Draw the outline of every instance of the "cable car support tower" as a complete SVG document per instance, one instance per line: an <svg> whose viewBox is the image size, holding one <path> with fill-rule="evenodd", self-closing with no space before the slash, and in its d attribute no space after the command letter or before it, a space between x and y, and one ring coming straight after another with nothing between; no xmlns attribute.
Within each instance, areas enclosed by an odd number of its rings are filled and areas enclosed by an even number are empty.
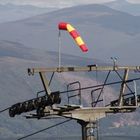
<svg viewBox="0 0 140 140"><path fill-rule="evenodd" d="M43 91L45 91L45 96L38 97L34 99L13 105L9 110L9 114L12 118L13 117L20 114L24 112L28 112L34 110L36 110L36 114L31 114L26 116L26 118L34 118L39 119L51 117L61 117L70 118L77 121L81 126L82 130L82 140L94 140L98 140L98 136L95 136L94 131L94 130L98 130L98 120L105 117L110 114L123 113L127 113L135 111L139 106L140 102L140 95L137 95L136 90L134 91L133 92L127 84L135 81L140 80L140 78L128 79L129 73L131 71L139 72L140 70L140 66L105 66L89 65L85 67L70 67L42 68L29 68L28 70L28 74L30 75L34 75L38 73L42 82L44 89ZM81 87L80 81L76 81L67 85L67 90L65 91L58 91L52 92L50 88L50 83L53 79L54 74L56 73L60 74L70 72L96 72L99 71L108 71L106 78L103 84L95 85L88 87ZM98 107L97 105L98 103L103 101L103 99L101 99L101 95L105 86L116 84L121 84L121 85L118 99L111 101L110 102L107 106ZM86 89L90 89L91 91L91 107L82 107L81 91L84 91ZM109 76L112 72L116 72L120 78L120 81L112 82L108 83L107 81ZM61 94L63 94L67 92L68 104L64 105L61 105ZM70 99L75 97L79 100L79 104L70 104ZM97 99L93 99L94 97L94 93L95 91L99 91L99 93ZM45 75L49 73L53 73L50 80ZM70 86L74 85L78 85L78 88L74 89L70 89ZM127 94L126 95L125 91L127 87L131 92ZM124 71L123 76L118 73L118 71ZM78 91L78 94L74 94L72 95L69 93L77 91Z"/></svg>
<svg viewBox="0 0 140 140"><path fill-rule="evenodd" d="M12 105L9 109L9 113L10 117L15 117L15 115L19 115L22 113L30 112L35 110L37 112L26 116L27 119L45 119L56 118L60 117L69 118L77 121L81 125L82 131L82 140L99 140L98 131L98 123L100 119L112 114L123 113L127 113L134 112L140 105L140 95L137 95L136 85L136 81L140 80L140 77L131 79L129 79L129 75L130 71L140 72L140 66L116 66L116 59L112 58L113 62L113 66L99 66L95 64L94 65L90 65L83 67L74 67L76 66L65 67L61 66L61 60L60 31L59 33L59 66L52 68L28 68L28 73L31 77L36 74L39 74L44 89L38 93L36 98L23 102ZM85 86L84 88L78 80L71 83L68 83L66 91L52 91L50 87L55 74L56 73L60 75L63 73L74 73L86 72L88 73L107 72L105 79L102 84L95 85L95 83L91 86ZM109 101L106 106L103 102L103 106L97 105L104 101L103 92L105 87L111 85L115 85L120 84L119 94L116 100ZM84 53L88 50L85 44L82 39L76 31L70 24L64 23L59 23L59 30L67 30L82 50ZM90 94L90 101L88 101L91 106L84 106L82 100L82 94L86 95L87 93L85 92L86 88ZM116 73L120 80L118 81L109 82L109 77L112 73ZM62 95L66 94L68 103L66 104L62 104L61 101L67 99L62 99ZM78 100L78 104L71 104L71 99ZM134 83L134 91L129 85L129 83ZM45 92L45 96L39 96L40 92ZM47 77L48 74L52 74L50 78ZM76 86L79 88L71 88ZM96 97L95 93L98 94ZM95 135L95 130L97 132ZM125 92L129 91L129 93Z"/></svg>

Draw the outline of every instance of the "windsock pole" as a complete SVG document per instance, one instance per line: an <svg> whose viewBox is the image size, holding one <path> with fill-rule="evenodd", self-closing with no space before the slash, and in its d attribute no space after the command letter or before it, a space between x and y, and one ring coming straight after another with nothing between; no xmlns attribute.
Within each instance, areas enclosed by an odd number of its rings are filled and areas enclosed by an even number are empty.
<svg viewBox="0 0 140 140"><path fill-rule="evenodd" d="M59 29L58 38L58 50L59 48L58 53L58 67L61 68L61 33Z"/></svg>

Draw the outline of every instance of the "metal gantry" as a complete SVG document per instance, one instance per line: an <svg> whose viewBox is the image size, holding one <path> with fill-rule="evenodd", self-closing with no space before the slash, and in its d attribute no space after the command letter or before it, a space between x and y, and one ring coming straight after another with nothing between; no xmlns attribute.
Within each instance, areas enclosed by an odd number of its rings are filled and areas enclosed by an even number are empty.
<svg viewBox="0 0 140 140"><path fill-rule="evenodd" d="M39 73L44 89L43 91L45 91L46 95L42 97L39 97L35 99L21 103L16 104L12 106L9 110L11 118L12 117L16 116L15 115L34 110L37 110L36 114L28 115L27 118L39 118L39 119L43 118L60 116L61 117L70 118L75 120L81 125L82 131L82 140L96 140L96 137L93 130L97 129L97 121L102 118L106 117L108 114L125 113L132 112L136 110L139 106L140 102L140 95L136 95L136 90L133 92L131 88L127 84L134 81L139 80L140 80L139 76L138 78L128 79L129 73L131 71L139 72L140 70L140 66L107 66L87 65L89 66L81 67L67 67L45 68L30 68L28 69L28 73L29 75L33 75L37 73ZM88 87L82 87L78 81L68 84L67 89L66 91L56 91L52 92L50 89L50 83L47 77L46 76L47 73L53 73L50 81L54 80L53 79L54 73L56 73L60 74L64 72L90 72L94 71L108 71L108 73L105 80L103 84L90 86ZM117 84L120 83L121 85L118 99L109 102L107 106L100 106L102 107L97 106L98 103L103 101L104 100L100 98L102 93L105 86L110 85ZM90 89L91 91L91 107L83 107L82 104L81 90L85 90L86 89ZM120 81L117 81L108 83L108 78L111 72L116 72L120 79ZM64 94L65 92L68 96L68 104L65 105L61 105L61 94ZM79 104L70 104L70 99L77 96L79 100ZM70 86L74 84L77 84L79 88L75 89L70 89ZM93 100L95 91L99 91L99 95L98 95L96 100ZM130 90L130 94L125 94L126 88ZM123 76L122 76L117 72L120 71L124 71ZM78 94L75 94L71 95L71 92L76 92L74 91L78 91ZM54 104L58 104L56 105L54 107Z"/></svg>

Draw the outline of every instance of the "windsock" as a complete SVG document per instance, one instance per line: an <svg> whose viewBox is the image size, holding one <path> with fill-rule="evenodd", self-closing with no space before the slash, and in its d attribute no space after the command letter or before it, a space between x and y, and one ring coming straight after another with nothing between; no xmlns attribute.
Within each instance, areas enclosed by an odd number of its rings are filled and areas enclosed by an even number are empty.
<svg viewBox="0 0 140 140"><path fill-rule="evenodd" d="M59 30L67 30L72 37L75 41L78 46L80 47L83 52L87 52L88 50L87 46L86 45L81 37L73 26L68 23L62 22L61 23L60 22L58 26Z"/></svg>

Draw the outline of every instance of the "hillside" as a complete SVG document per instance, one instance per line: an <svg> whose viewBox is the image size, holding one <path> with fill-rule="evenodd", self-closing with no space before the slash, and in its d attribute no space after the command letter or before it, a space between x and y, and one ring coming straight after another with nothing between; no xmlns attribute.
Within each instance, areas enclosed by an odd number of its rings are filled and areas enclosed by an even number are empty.
<svg viewBox="0 0 140 140"><path fill-rule="evenodd" d="M8 107L16 103L31 99L36 97L37 92L43 89L41 82L37 74L33 77L27 75L27 68L32 67L50 67L57 66L58 57L56 52L49 52L39 49L30 49L21 44L15 42L11 42L1 41L0 44L0 87L1 91L0 96L0 110ZM28 134L44 128L58 122L62 121L62 119L50 120L39 120L41 121L33 120L27 120L24 118L24 114L20 116L16 116L16 118L9 118L8 112L0 113L0 138L7 138L11 137L12 138L21 137ZM45 137L62 136L62 134L65 136L69 136L70 131L75 135L80 135L80 130L81 130L79 125L75 124L75 121L72 121L69 125L69 127L65 126L61 126L61 129L54 132L51 130L46 133L41 134L36 137ZM102 62L97 60L90 59L86 59L81 57L62 55L62 65L79 65L84 66L93 62L91 61L96 61L97 63L102 64ZM59 90L59 89L64 90L61 86L65 87L66 79L70 82L71 75L64 74L61 79L57 75L53 82L53 86L51 86L52 91ZM90 80L85 74L82 74L85 78L91 82L95 82L94 80ZM63 100L63 104L67 102L67 100ZM73 75L74 79L76 76ZM72 132L71 129L75 130ZM67 130L66 132L63 130ZM73 129L76 128L76 130Z"/></svg>
<svg viewBox="0 0 140 140"><path fill-rule="evenodd" d="M139 60L140 28L140 17L136 17L122 12L116 11L112 9L105 6L99 5L87 5L85 6L79 6L60 10L47 14L45 14L24 20L19 21L10 23L0 24L0 32L3 34L0 34L0 40L12 41L15 42L20 43L31 48L41 48L45 49L49 51L58 51L58 31L57 27L58 23L62 21L69 22L76 27L85 41L89 48L89 52L83 55L76 46L74 42L67 32L61 32L62 52L64 53L100 59L104 60L109 62L111 56L115 56L119 58L119 63L124 64L139 65Z"/></svg>
<svg viewBox="0 0 140 140"><path fill-rule="evenodd" d="M50 12L51 11L57 10L54 8L49 7L43 8L35 6L27 5L17 5L8 3L6 4L0 4L0 23L3 23L13 21L19 20L31 17L37 15Z"/></svg>
<svg viewBox="0 0 140 140"><path fill-rule="evenodd" d="M61 21L67 21L73 24L81 34L88 46L90 51L88 53L84 54L80 51L78 47L75 47L74 41L70 38L67 32L61 32L62 53L62 66L70 65L85 66L91 64L103 65L111 62L110 57L115 56L119 57L119 64L122 63L134 65L139 65L139 61L140 55L139 56L140 30L140 18L121 12L119 12L105 6L97 5L89 5L85 6L81 6L60 10L49 14L45 14L24 20L2 24L0 24L0 78L0 87L1 91L0 110L20 101L22 101L36 97L36 92L42 90L42 87L38 75L33 76L27 76L27 67L47 67L58 66L58 33L57 24ZM8 117L8 113L6 112L0 115L0 137L20 137L55 123L54 120L45 121L26 120L22 115L12 119ZM139 114L138 110L136 113L111 117L111 116L102 121L101 122L101 129L104 134L113 135L117 135L121 132L124 135L130 131L129 135L139 135L139 129L140 123ZM82 81L87 85L94 84L103 80L104 74L97 75L97 73L92 75L83 73L78 75L70 74L64 74L61 79L57 74L52 87L53 90L63 89L64 85L66 86L67 82L71 82L77 78ZM74 135L79 135L81 127L73 122L63 126L59 129L38 135L39 137L54 136L63 134L67 136L72 133ZM116 97L116 92L115 88L108 87L105 93L107 94L106 98L112 99ZM135 129L135 133L131 131ZM86 95L87 99L90 99ZM87 103L87 100L83 101Z"/></svg>
<svg viewBox="0 0 140 140"><path fill-rule="evenodd" d="M27 76L27 67L49 67L56 66L58 57L56 52L50 52L39 49L32 49L27 47L21 44L14 42L1 41L0 44L0 87L1 91L0 96L1 97L0 104L0 110L8 107L18 102L24 101L32 98L36 97L36 93L41 90L42 90L42 86L39 79L38 75L32 76ZM0 138L10 138L21 137L28 134L44 128L58 122L62 121L62 119L52 120L26 120L24 117L25 114L18 116L15 118L11 118L8 116L8 112L0 113ZM105 119L101 120L100 125L100 130L102 134L114 135L118 135L120 131L125 135L130 126L136 129L134 135L139 135L139 112L136 113L124 115L116 115L108 117ZM56 75L50 90L54 91L58 90L63 91L67 83L74 81L78 79L82 84L83 87L92 85L97 83L96 74L90 74L86 73L78 74L64 73L60 80L60 76ZM69 133L72 133L72 135L80 135L81 127L73 121L72 122L60 127L61 128L54 131L51 130L37 135L37 137L43 137L62 136L62 134L65 136L69 136ZM87 59L83 57L79 57L70 55L66 55L62 54L63 66L69 65L70 66L74 65L79 66L85 66L94 62L99 65L106 64L101 61L94 59ZM115 89L108 86L104 92L106 100L106 104L110 99L115 99L116 95ZM89 91L84 91L83 98L85 102L90 101ZM97 76L100 83L105 75L100 73L101 74ZM67 100L62 96L63 99L62 104L66 104ZM118 130L118 126L120 127ZM129 134L132 135L132 133Z"/></svg>
<svg viewBox="0 0 140 140"><path fill-rule="evenodd" d="M121 11L126 12L133 15L138 16L140 16L140 5L138 2L137 4L133 3L129 3L128 1L124 0L117 0L115 1L106 3L105 5L106 5L114 9Z"/></svg>

